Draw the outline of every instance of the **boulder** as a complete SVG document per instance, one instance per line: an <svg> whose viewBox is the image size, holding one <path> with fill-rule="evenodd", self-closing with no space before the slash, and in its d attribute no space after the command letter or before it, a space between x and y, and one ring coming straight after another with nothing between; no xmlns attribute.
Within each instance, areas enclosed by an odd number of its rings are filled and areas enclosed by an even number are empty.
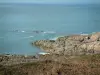
<svg viewBox="0 0 100 75"><path fill-rule="evenodd" d="M100 41L100 32L98 32L91 34L91 38L90 36L91 41Z"/></svg>

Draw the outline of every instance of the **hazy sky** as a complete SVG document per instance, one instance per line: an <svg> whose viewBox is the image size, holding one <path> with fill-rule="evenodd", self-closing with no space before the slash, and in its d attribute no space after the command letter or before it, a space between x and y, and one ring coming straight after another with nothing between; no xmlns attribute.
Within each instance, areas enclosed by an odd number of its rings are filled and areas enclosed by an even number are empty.
<svg viewBox="0 0 100 75"><path fill-rule="evenodd" d="M76 3L80 4L85 3L93 3L91 4L96 3L100 3L100 0L0 0L0 3L66 3L71 4L69 3L73 4L77 4Z"/></svg>

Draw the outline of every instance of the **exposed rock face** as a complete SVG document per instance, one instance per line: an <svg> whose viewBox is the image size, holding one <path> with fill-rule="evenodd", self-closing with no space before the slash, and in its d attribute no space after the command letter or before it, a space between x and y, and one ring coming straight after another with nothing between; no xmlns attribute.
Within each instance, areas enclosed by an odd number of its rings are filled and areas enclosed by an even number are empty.
<svg viewBox="0 0 100 75"><path fill-rule="evenodd" d="M47 52L55 54L70 55L77 55L92 54L96 54L100 53L100 32L96 32L98 33L94 33L89 35L73 35L61 37L57 38L59 39L53 40L42 40L36 41L32 44L42 49Z"/></svg>
<svg viewBox="0 0 100 75"><path fill-rule="evenodd" d="M92 41L100 41L100 32L96 32L98 33L93 33L90 38L91 38Z"/></svg>

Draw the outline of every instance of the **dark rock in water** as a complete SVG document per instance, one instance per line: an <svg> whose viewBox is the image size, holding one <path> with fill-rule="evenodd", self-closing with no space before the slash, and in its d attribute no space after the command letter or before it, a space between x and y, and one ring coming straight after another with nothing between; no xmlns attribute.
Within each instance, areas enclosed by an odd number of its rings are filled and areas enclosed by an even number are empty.
<svg viewBox="0 0 100 75"><path fill-rule="evenodd" d="M100 53L100 32L96 32L98 33L95 33L87 35L74 35L59 37L58 39L54 40L41 40L33 42L33 46L34 45L40 48L41 49L42 49L47 52L54 54L70 55L83 55L92 54L96 54Z"/></svg>

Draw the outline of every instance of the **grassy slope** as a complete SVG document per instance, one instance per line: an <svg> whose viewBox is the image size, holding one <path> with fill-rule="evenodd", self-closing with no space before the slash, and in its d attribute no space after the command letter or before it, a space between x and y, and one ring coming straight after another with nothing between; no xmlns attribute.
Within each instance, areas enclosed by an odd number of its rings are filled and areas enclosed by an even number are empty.
<svg viewBox="0 0 100 75"><path fill-rule="evenodd" d="M52 59L45 59L47 60L31 63L23 64L11 66L2 66L1 64L0 69L0 75L100 75L100 55L83 55L85 56L80 56L72 57L74 56L69 57L65 56L57 56L56 59L57 59L56 61ZM51 55L49 58L52 57Z"/></svg>

